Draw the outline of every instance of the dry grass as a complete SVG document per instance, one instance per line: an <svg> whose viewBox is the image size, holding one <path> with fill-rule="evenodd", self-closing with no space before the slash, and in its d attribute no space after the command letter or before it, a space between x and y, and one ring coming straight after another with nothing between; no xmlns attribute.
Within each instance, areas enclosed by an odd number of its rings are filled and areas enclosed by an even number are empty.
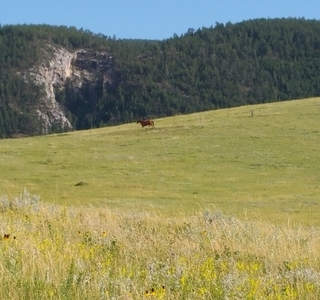
<svg viewBox="0 0 320 300"><path fill-rule="evenodd" d="M1 260L0 264L1 276L0 299L7 299L217 299L317 299L320 292L320 228L295 227L290 225L277 226L262 222L253 222L229 217L216 211L208 210L196 214L173 217L165 216L157 212L126 213L105 208L71 207L52 206L39 202L39 199L26 193L15 199L2 198L0 208L0 233L4 237L0 243Z"/></svg>

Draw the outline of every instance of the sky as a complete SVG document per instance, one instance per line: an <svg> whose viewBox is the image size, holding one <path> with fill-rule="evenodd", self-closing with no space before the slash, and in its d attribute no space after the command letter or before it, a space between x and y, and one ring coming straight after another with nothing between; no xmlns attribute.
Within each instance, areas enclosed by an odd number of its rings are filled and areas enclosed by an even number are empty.
<svg viewBox="0 0 320 300"><path fill-rule="evenodd" d="M246 20L260 18L292 18L320 19L320 0L314 0L194 0L64 0L0 0L0 25L31 24L42 24L72 26L90 31L96 34L102 34L120 39L152 39L161 40L169 38L175 34L179 36L186 33L189 28L196 29L213 26L217 23L236 23Z"/></svg>

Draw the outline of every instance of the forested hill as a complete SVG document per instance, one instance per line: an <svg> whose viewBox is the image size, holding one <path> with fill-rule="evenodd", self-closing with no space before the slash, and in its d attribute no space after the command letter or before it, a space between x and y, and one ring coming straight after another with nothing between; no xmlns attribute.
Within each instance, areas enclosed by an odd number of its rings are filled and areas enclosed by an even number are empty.
<svg viewBox="0 0 320 300"><path fill-rule="evenodd" d="M257 19L234 24L229 23L225 24L216 23L214 27L196 30L190 29L180 37L176 35L163 41L137 40L122 40L71 27L40 25L4 25L0 27L0 137L8 137L23 134L30 135L74 129L77 130L130 122L138 118L168 116L180 113L186 113L251 104L320 96L320 21L300 19ZM48 72L56 67L57 60L51 60L58 50L62 53L69 53L71 64L61 81L53 80L54 99L64 115L66 121L58 114L50 112L50 106L46 101L48 87L38 79L37 70L44 69ZM39 71L44 79L44 74Z"/></svg>

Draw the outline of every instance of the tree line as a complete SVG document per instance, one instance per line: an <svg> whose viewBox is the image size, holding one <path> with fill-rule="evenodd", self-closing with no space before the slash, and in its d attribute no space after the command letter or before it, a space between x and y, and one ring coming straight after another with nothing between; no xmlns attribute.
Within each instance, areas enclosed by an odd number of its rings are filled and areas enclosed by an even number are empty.
<svg viewBox="0 0 320 300"><path fill-rule="evenodd" d="M41 48L46 42L62 46L71 51L82 48L95 50L106 49L112 56L112 83L105 82L103 72L96 72L94 81L84 82L79 89L72 80L67 80L64 89L56 91L56 99L65 106L69 118L76 130L119 124L146 117L160 117L244 105L320 96L320 22L316 20L290 19L259 19L227 24L216 23L213 27L195 30L191 28L181 36L175 34L170 38L161 41L153 40L122 40L71 27L42 25L0 26L0 137L7 137L17 133L28 134L39 134L39 124L32 109L42 100L42 88L24 80L21 74L43 59Z"/></svg>

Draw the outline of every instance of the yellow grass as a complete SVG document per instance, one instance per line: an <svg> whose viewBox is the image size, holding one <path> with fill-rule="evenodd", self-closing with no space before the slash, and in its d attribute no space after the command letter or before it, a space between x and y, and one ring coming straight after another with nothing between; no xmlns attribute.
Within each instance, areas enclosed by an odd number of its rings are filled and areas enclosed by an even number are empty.
<svg viewBox="0 0 320 300"><path fill-rule="evenodd" d="M0 242L0 273L1 278L0 299L271 299L318 299L320 291L320 257L319 228L294 227L290 225L277 226L259 221L254 222L236 219L208 209L201 213L176 217L167 217L156 212L125 213L113 211L107 208L70 207L52 206L39 202L37 198L26 192L15 199L2 198L0 204L0 219L2 238Z"/></svg>

